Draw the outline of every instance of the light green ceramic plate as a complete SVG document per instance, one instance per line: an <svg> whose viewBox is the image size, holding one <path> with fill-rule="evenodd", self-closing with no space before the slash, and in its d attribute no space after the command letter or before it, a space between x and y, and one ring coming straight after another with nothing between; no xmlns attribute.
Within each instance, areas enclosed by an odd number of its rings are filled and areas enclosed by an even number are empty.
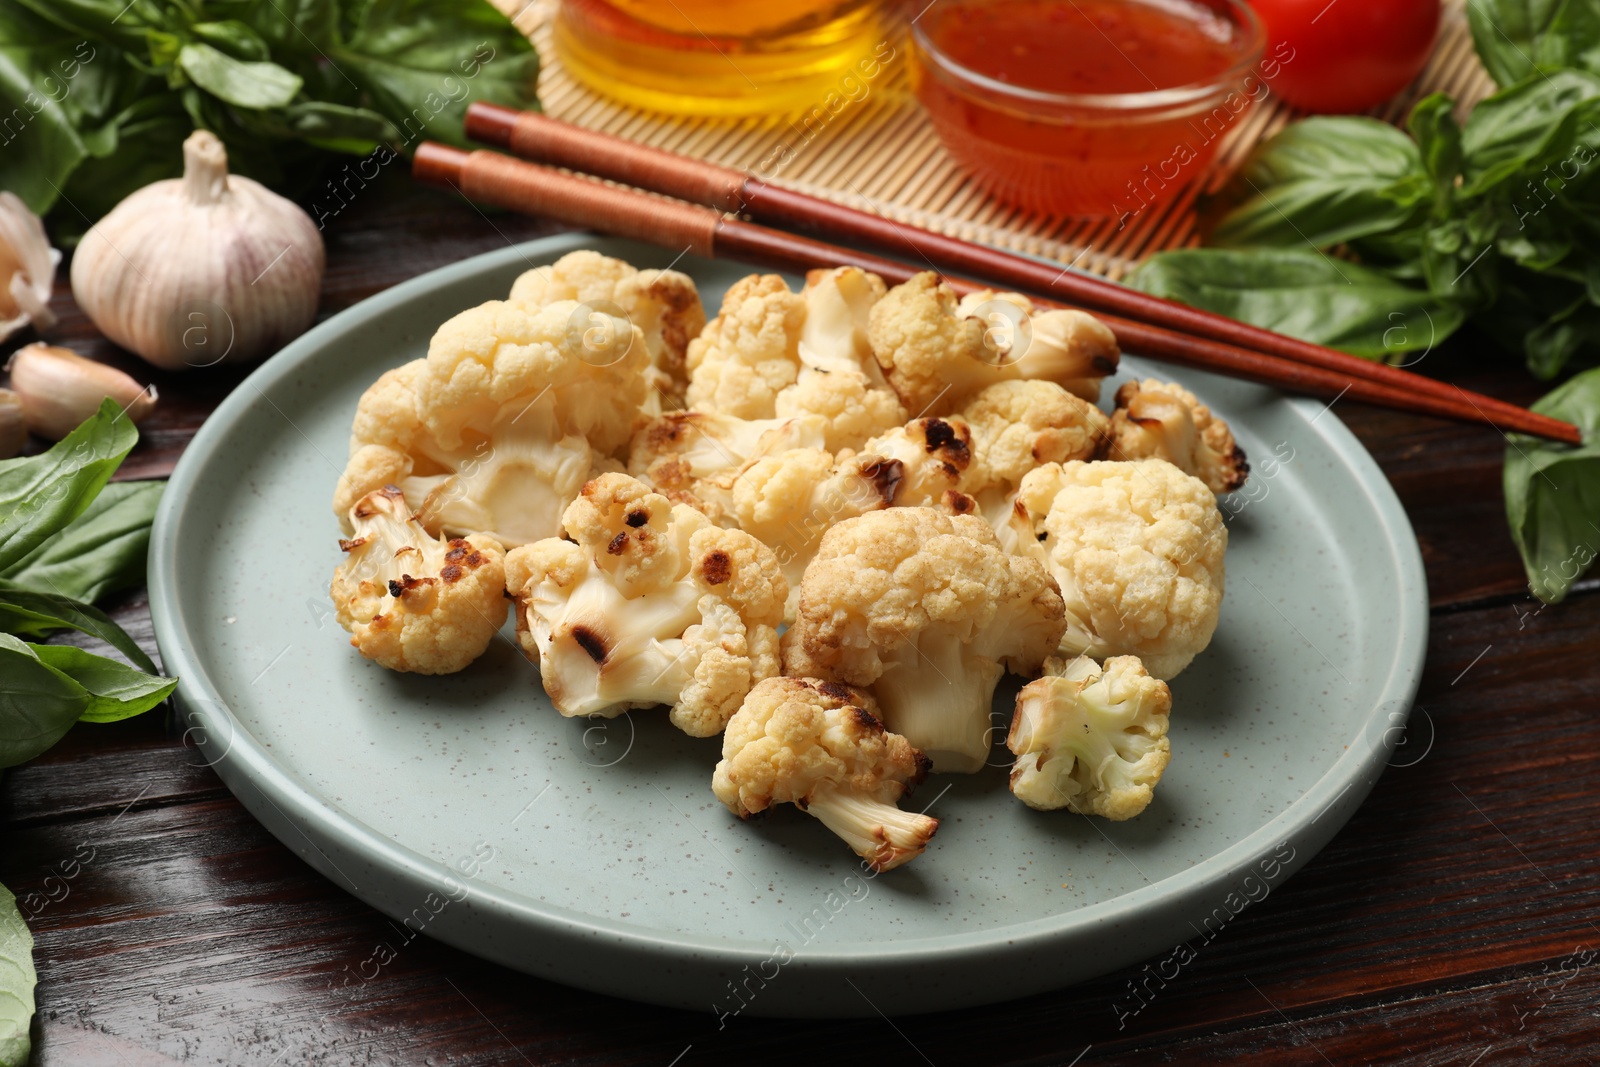
<svg viewBox="0 0 1600 1067"><path fill-rule="evenodd" d="M1229 420L1256 467L1248 493L1231 502L1227 597L1213 646L1174 682L1173 763L1149 811L1128 824L1029 811L1007 793L1005 771L929 780L913 799L944 820L928 853L904 869L870 880L822 825L790 808L758 824L739 824L708 788L719 743L682 736L651 711L608 722L562 719L551 710L533 668L504 640L465 674L440 679L392 674L358 658L332 616L326 586L340 555L330 503L359 393L385 369L422 355L435 326L459 310L506 293L515 274L584 246L656 267L671 256L631 242L566 235L478 257L397 286L321 324L260 368L208 419L175 472L155 524L149 584L158 640L191 734L226 783L275 835L331 880L409 927L520 970L591 990L704 1011L813 1016L916 1012L994 1002L1064 985L1168 951L1272 889L1328 841L1368 792L1392 752L1422 670L1428 613L1424 576L1413 532L1383 473L1325 406L1202 373L1171 371ZM730 263L683 260L711 308L744 269ZM1130 357L1123 375L1170 372Z"/></svg>

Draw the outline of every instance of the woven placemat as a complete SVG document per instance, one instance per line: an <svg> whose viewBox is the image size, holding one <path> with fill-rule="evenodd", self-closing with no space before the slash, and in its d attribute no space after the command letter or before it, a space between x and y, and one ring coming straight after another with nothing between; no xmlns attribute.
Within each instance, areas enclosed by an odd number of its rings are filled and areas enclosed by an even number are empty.
<svg viewBox="0 0 1600 1067"><path fill-rule="evenodd" d="M906 46L896 41L896 57L870 85L867 93L821 125L814 119L808 130L799 115L738 120L672 118L619 105L581 85L563 70L552 46L549 27L557 0L494 0L536 44L543 62L539 90L544 109L553 117L744 170L755 170L775 183L940 232L1038 255L1117 279L1153 252L1197 243L1195 198L1221 187L1251 148L1298 115L1270 94L1244 112L1226 136L1211 169L1165 207L1140 212L1122 226L1119 219L1087 221L1035 215L1012 209L987 196L945 152L906 82ZM1428 67L1408 91L1370 114L1390 122L1402 121L1417 100L1435 91L1450 92L1464 112L1495 88L1474 53L1462 0L1447 2L1439 41Z"/></svg>

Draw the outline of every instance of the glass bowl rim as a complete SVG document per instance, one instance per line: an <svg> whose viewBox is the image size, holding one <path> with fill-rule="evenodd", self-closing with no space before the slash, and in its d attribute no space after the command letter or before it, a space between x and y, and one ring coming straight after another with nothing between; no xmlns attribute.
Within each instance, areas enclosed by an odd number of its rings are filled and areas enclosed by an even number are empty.
<svg viewBox="0 0 1600 1067"><path fill-rule="evenodd" d="M1203 101L1231 88L1241 78L1246 75L1264 58L1266 39L1264 23L1246 0L1215 0L1230 9L1234 23L1245 32L1245 45L1236 61L1213 78L1162 89L1129 93L1061 93L1027 88L1000 81L955 61L932 41L919 16L909 24L915 52L930 63L930 72L955 83L957 88L976 88L1035 111L1045 109L1091 109L1107 111L1143 111L1179 107ZM965 6L974 0L941 0L941 7Z"/></svg>

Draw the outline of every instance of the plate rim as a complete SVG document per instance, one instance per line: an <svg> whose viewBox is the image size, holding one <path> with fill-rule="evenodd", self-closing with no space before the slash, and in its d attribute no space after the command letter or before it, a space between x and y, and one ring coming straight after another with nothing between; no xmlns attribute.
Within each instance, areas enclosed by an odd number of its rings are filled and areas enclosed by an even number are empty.
<svg viewBox="0 0 1600 1067"><path fill-rule="evenodd" d="M1195 892L1236 885L1240 876L1281 842L1303 840L1313 825L1355 790L1321 843L1285 864L1293 871L1321 849L1365 797L1396 745L1392 717L1377 744L1368 743L1375 714L1391 706L1408 715L1420 685L1428 646L1429 608L1426 575L1414 530L1395 491L1369 451L1330 408L1316 400L1270 394L1290 404L1354 477L1379 521L1400 586L1396 600L1398 642L1372 711L1340 757L1292 802L1244 838L1181 871L1113 898L1011 925L890 942L865 942L865 948L809 946L787 966L895 966L1005 955L1008 947L1033 951L1099 926L1125 924L1158 909L1179 907ZM425 886L459 882L459 872L396 841L316 793L247 731L210 680L199 655L190 654L177 582L177 537L194 483L229 425L280 379L322 354L324 342L466 272L489 271L582 248L639 247L639 243L583 232L569 232L517 243L447 264L380 291L330 316L251 371L210 414L185 449L168 480L154 521L149 550L149 598L155 636L166 670L180 677L176 695L188 711L189 731L201 730L200 748L221 732L209 709L225 711L229 746L211 765L242 803L245 791L258 792L318 850L310 828L376 864L390 867ZM472 882L470 892L475 904L521 925L550 926L589 937L604 937L641 954L677 957L684 953L734 970L771 955L771 940L677 934L535 901L513 891ZM246 807L293 851L305 852L280 834L246 802ZM487 954L460 938L446 938L479 955ZM355 895L384 910L350 882Z"/></svg>

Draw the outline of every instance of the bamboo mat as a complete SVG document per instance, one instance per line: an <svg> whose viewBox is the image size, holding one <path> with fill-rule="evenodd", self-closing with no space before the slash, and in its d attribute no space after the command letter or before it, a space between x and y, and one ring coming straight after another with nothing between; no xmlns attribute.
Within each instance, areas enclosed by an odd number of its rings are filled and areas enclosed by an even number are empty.
<svg viewBox="0 0 1600 1067"><path fill-rule="evenodd" d="M1197 243L1195 205L1197 196L1218 190L1254 146L1298 115L1271 95L1249 108L1226 137L1210 170L1164 208L1140 213L1119 231L1117 219L1087 221L1034 215L1011 209L987 196L944 151L907 84L904 42L864 99L850 104L811 140L795 124L799 116L728 120L670 118L617 104L579 84L562 69L550 39L549 24L557 0L494 0L536 44L543 63L539 96L546 112L556 118L740 169L755 170L771 181L913 225L1045 257L1117 279L1153 252ZM1435 56L1415 84L1398 98L1370 113L1389 122L1402 122L1417 100L1437 90L1451 93L1464 113L1495 88L1475 56L1462 0L1448 0ZM763 162L781 158L786 144L790 155L781 170L763 169Z"/></svg>

